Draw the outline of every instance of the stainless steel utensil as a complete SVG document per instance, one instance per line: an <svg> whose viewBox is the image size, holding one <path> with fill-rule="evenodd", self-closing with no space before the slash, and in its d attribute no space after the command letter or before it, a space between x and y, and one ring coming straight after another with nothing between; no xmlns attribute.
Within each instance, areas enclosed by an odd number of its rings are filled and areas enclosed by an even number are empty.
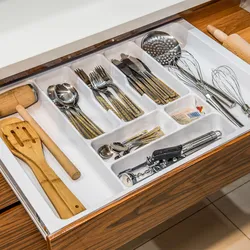
<svg viewBox="0 0 250 250"><path fill-rule="evenodd" d="M218 111L222 114L231 122L236 126L239 127L243 127L244 125L234 116L223 106L216 96L213 95L209 93L206 86L203 82L203 78L200 66L198 62L193 56L193 55L186 51L184 51L183 50L181 58L177 61L183 66L181 68L185 67L185 71L187 71L201 80L199 81L194 81L188 76L180 69L175 67L171 67L170 69L175 73L175 75L187 85L191 87L196 89L203 94L206 99L206 101Z"/></svg>
<svg viewBox="0 0 250 250"><path fill-rule="evenodd" d="M250 108L248 104L247 105L242 95L241 88L237 77L233 69L228 66L224 65L219 67L212 71L212 81L215 87L219 88L220 90L224 92L232 98L242 109L242 111L250 117Z"/></svg>
<svg viewBox="0 0 250 250"><path fill-rule="evenodd" d="M108 87L111 87L116 93L118 96L124 103L129 110L137 117L142 116L140 115L144 114L143 110L134 103L116 84L114 84L113 80L109 74L107 73L103 67L99 65L100 66L95 67L95 71L99 74L106 83L107 88Z"/></svg>
<svg viewBox="0 0 250 250"><path fill-rule="evenodd" d="M168 95L170 99L173 100L174 100L180 97L179 96L174 90L169 87L152 73L150 69L147 66L147 65L137 58L130 56L124 55L126 54L121 54L121 58L123 58L127 56L140 70L141 72L154 82L159 89L163 92L164 92L167 97Z"/></svg>
<svg viewBox="0 0 250 250"><path fill-rule="evenodd" d="M161 104L162 104L161 102L155 94L151 92L151 90L146 87L145 82L142 81L142 82L138 79L136 77L131 70L124 62L114 59L112 59L112 62L120 71L126 75L129 83L140 95L143 95L144 93L149 97L156 103L160 105Z"/></svg>
<svg viewBox="0 0 250 250"><path fill-rule="evenodd" d="M53 85L48 87L47 92L47 93L49 97L54 103L67 117L70 121L81 134L87 139L91 139L103 133L105 133L83 113L80 108L77 104L79 97L77 92L73 87L73 91L69 84L65 83L66 84L58 85Z"/></svg>
<svg viewBox="0 0 250 250"><path fill-rule="evenodd" d="M143 39L141 43L141 47L161 64L164 66L172 66L176 67L192 81L200 81L200 78L190 73L189 70L185 70L186 66L183 67L178 63L183 51L177 39L165 32L159 31L152 31L147 34ZM216 96L219 100L229 108L233 108L236 104L233 98L232 98L219 89L214 87L203 80L203 84L205 84L208 92L212 95ZM188 61L185 62L188 63Z"/></svg>
<svg viewBox="0 0 250 250"><path fill-rule="evenodd" d="M200 91L205 97L207 102L211 105L218 111L222 114L236 126L242 127L245 126L229 112L221 103L218 98L210 93L206 84L204 83L202 73L199 62L195 59L193 55L187 51L182 51L179 44L177 40L168 34L164 32L155 31L148 34L142 41L142 47L150 54L159 62L169 66L170 71L174 73L177 77L187 85Z"/></svg>
<svg viewBox="0 0 250 250"><path fill-rule="evenodd" d="M91 89L93 94L95 98L106 111L110 110L112 111L119 117L118 113L116 111L109 103L96 89L94 89L87 74L82 70L84 69L77 68L75 71L76 74L80 77L83 82L87 84L87 86Z"/></svg>
<svg viewBox="0 0 250 250"><path fill-rule="evenodd" d="M147 75L143 72L141 72L140 68L126 56L127 57L123 57L122 60L132 71L136 73L137 77L152 94L157 97L161 104L167 104L170 100L169 101L169 96L164 93Z"/></svg>
<svg viewBox="0 0 250 250"><path fill-rule="evenodd" d="M47 93L49 97L57 107L58 107L60 111L66 115L66 116L78 131L86 138L90 137L89 136L89 135L84 128L81 127L77 119L72 113L72 110L68 107L61 104L57 101L55 94L55 85L48 86Z"/></svg>
<svg viewBox="0 0 250 250"><path fill-rule="evenodd" d="M83 122L86 126L88 130L96 136L100 135L104 133L101 129L84 114L78 104L79 99L79 95L76 89L71 85L67 83L62 83L64 84L57 84L55 87L55 95L58 101L62 104L66 106L68 106L72 108L72 112L76 112L76 116L78 113L79 115L78 119Z"/></svg>
<svg viewBox="0 0 250 250"><path fill-rule="evenodd" d="M195 139L178 146L172 147L156 150L152 153L152 155L147 157L145 162L137 166L130 169L125 170L117 175L125 186L130 187L143 180L168 167L182 159L198 151L208 145L214 142L222 137L221 131L211 131Z"/></svg>
<svg viewBox="0 0 250 250"><path fill-rule="evenodd" d="M115 159L118 159L125 155L130 153L133 150L135 150L159 138L163 136L164 134L159 126L150 131L144 130L138 134L122 142L114 142L110 144L106 144L100 147L97 151L101 158L105 159L109 159L115 156L114 160Z"/></svg>
<svg viewBox="0 0 250 250"><path fill-rule="evenodd" d="M116 110L119 115L119 117L125 121L130 121L136 118L131 111L124 106L108 89L108 87L106 83L97 72L94 71L90 73L90 80L93 87L93 88L106 95L108 99Z"/></svg>

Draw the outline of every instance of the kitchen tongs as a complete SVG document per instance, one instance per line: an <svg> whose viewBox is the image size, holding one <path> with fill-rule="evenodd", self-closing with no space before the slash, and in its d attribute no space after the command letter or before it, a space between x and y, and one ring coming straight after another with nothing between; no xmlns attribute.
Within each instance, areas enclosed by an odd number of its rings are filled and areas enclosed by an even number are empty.
<svg viewBox="0 0 250 250"><path fill-rule="evenodd" d="M1 129L5 138L4 139L8 146L11 150L13 154L27 163L30 167L35 175L57 211L61 218L65 219L77 214L85 210L85 207L81 203L67 187L51 168L50 168L45 159L43 152L42 145L41 141L39 137L32 127L26 122L21 122L10 124L1 127Z"/></svg>

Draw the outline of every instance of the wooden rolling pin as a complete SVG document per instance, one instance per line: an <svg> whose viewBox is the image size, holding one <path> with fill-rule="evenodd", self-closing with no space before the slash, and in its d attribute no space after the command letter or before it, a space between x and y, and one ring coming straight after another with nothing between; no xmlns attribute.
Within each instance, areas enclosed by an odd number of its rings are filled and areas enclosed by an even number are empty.
<svg viewBox="0 0 250 250"><path fill-rule="evenodd" d="M1 94L0 95L0 118L16 113L16 106L19 104L25 107L26 108L37 102L38 98L37 93L32 84L29 84L14 88Z"/></svg>
<svg viewBox="0 0 250 250"><path fill-rule="evenodd" d="M78 179L81 175L80 171L79 171L69 159L60 149L48 135L39 125L32 117L24 107L20 105L16 105L16 110L22 118L30 124L39 136L45 145L57 160L68 174L74 180Z"/></svg>
<svg viewBox="0 0 250 250"><path fill-rule="evenodd" d="M245 40L237 34L233 34L228 36L227 34L211 25L208 25L207 28L208 32L212 34L217 40L221 42L223 46L242 59L249 64L250 64L250 44Z"/></svg>

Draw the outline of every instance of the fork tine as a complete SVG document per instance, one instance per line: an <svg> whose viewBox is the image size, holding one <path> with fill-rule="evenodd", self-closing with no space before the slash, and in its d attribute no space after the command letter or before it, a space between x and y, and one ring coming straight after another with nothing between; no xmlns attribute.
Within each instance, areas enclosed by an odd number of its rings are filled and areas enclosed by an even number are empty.
<svg viewBox="0 0 250 250"><path fill-rule="evenodd" d="M99 73L94 71L93 73L97 82L98 80L99 82L103 81L103 80L100 74Z"/></svg>
<svg viewBox="0 0 250 250"><path fill-rule="evenodd" d="M112 81L112 78L111 77L104 68L100 65L99 64L96 68L95 66L95 71L102 77L104 81L109 82L107 81Z"/></svg>

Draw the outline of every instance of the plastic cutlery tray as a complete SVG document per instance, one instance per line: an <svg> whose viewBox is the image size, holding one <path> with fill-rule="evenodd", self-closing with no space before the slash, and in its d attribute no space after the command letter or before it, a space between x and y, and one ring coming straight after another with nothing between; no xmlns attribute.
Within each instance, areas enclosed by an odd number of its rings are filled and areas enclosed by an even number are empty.
<svg viewBox="0 0 250 250"><path fill-rule="evenodd" d="M227 142L249 130L250 126L250 119L237 107L230 111L246 126L240 129L236 127L210 106L206 102L201 95L181 82L139 47L142 35L94 54L79 59L69 64L61 66L36 76L26 81L18 83L14 87L31 82L37 87L39 94L39 101L27 109L34 118L71 160L82 173L81 178L75 181L71 180L48 150L44 148L45 155L49 164L62 180L84 205L87 210L67 220L60 219L50 202L27 165L13 156L1 140L0 158L2 162L2 170L19 191L16 191L24 198L24 202L34 218L40 218L36 222L44 236L54 233L73 222L125 196L155 179L178 167ZM244 99L250 103L249 90L249 83L250 75L247 71L247 66L239 67L235 56L228 54L224 55L224 50L218 46L211 40L184 21L171 23L157 29L166 31L178 39L182 47L192 53L197 58L201 65L205 80L211 83L211 70L220 65L228 65L235 70L240 82ZM212 130L220 130L223 135L222 139L164 170L130 188L125 187L117 177L118 173L142 163L154 150L183 143ZM114 81L144 112L142 116L130 122L125 122L121 120L111 111L104 110L95 99L90 89L73 71L77 68L82 68L86 73L90 73L96 65L102 65L112 77ZM129 84L126 77L111 63L111 59L120 59L120 52L139 58L150 68L153 73L179 94L180 98L166 105L157 105L146 95L140 96ZM49 85L62 83L67 82L73 85L79 92L79 105L85 114L106 132L102 135L92 140L84 139L47 96L46 92ZM165 135L161 138L117 160L112 159L104 160L98 155L97 151L100 146L116 141L122 141L146 129L150 130L159 125ZM171 117L172 113L181 109L203 105L205 113L202 117L187 125L180 125ZM5 87L2 92L11 88Z"/></svg>

